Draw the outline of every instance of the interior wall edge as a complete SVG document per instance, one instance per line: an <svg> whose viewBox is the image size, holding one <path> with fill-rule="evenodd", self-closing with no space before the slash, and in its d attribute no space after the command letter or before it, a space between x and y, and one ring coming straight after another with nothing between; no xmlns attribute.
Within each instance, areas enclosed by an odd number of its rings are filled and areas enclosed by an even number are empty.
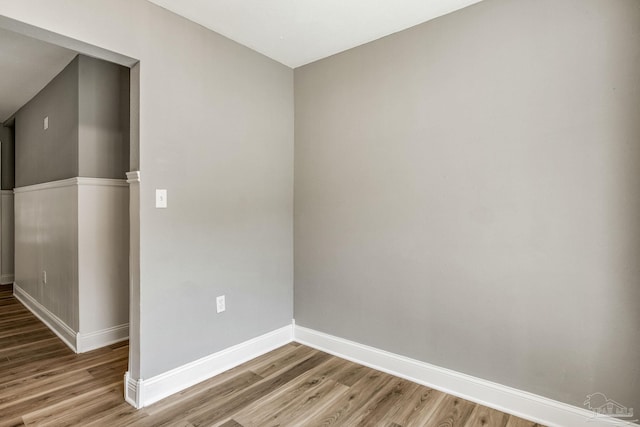
<svg viewBox="0 0 640 427"><path fill-rule="evenodd" d="M134 67L140 60L128 56L69 37L5 16L0 15L0 28L7 30L66 48L88 56L91 56L128 67Z"/></svg>
<svg viewBox="0 0 640 427"><path fill-rule="evenodd" d="M293 341L293 325L288 325L262 335L171 370L148 379L133 379L128 371L125 375L125 400L133 406L139 408L145 407L181 391L278 348Z"/></svg>

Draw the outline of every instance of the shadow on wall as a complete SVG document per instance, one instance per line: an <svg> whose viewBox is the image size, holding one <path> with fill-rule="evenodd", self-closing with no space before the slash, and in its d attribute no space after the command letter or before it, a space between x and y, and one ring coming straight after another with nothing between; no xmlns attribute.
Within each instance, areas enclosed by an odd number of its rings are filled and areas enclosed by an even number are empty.
<svg viewBox="0 0 640 427"><path fill-rule="evenodd" d="M2 199L1 203L0 224L0 283L5 284L14 282L14 219L13 190L15 181L14 176L14 131L12 125L3 126L0 126L0 138L1 148L0 152L1 160L1 176L0 180L1 194Z"/></svg>

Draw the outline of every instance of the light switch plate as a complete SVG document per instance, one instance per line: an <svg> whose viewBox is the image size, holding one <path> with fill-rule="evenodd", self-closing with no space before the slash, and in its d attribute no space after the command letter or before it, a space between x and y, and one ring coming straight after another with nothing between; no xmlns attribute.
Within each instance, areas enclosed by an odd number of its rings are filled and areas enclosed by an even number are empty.
<svg viewBox="0 0 640 427"><path fill-rule="evenodd" d="M44 130L48 130L49 124L49 117L47 116L44 118L43 125Z"/></svg>
<svg viewBox="0 0 640 427"><path fill-rule="evenodd" d="M156 189L156 208L167 208L167 190L165 189Z"/></svg>
<svg viewBox="0 0 640 427"><path fill-rule="evenodd" d="M216 299L216 305L217 313L220 313L225 311L226 309L226 304L225 297L223 294L222 296L218 296Z"/></svg>

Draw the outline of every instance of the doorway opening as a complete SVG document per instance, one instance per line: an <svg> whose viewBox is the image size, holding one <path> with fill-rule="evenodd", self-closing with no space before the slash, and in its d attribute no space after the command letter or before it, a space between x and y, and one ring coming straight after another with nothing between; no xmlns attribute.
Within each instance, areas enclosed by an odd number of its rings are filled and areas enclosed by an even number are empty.
<svg viewBox="0 0 640 427"><path fill-rule="evenodd" d="M1 97L14 101L12 113L0 117L2 196L0 202L0 282L13 284L13 292L17 299L38 317L75 352L80 353L129 339L129 372L138 372L139 275L139 62L135 59L0 16L0 30L3 34L0 49L14 50L14 62L5 66L49 72L51 80L43 81L47 73L35 73L31 84L5 82L0 87ZM39 63L20 64L28 55L21 54L32 48L41 53L43 60ZM27 73L14 72L1 74L23 79ZM7 94L28 88L13 98ZM15 104L22 97L24 104Z"/></svg>

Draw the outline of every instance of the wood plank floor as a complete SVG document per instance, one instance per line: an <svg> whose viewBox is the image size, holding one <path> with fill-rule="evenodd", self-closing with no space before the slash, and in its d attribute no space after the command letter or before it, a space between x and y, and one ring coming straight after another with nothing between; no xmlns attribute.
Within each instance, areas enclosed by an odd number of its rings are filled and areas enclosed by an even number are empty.
<svg viewBox="0 0 640 427"><path fill-rule="evenodd" d="M330 355L296 343L292 343L141 410L136 410L123 401L123 375L127 368L128 346L122 343L80 355L75 354L12 296L10 287L0 287L0 426L172 426L181 427L210 426L233 427L268 426L373 426L396 427L418 426L477 427L485 426L516 427L531 427L535 424Z"/></svg>

